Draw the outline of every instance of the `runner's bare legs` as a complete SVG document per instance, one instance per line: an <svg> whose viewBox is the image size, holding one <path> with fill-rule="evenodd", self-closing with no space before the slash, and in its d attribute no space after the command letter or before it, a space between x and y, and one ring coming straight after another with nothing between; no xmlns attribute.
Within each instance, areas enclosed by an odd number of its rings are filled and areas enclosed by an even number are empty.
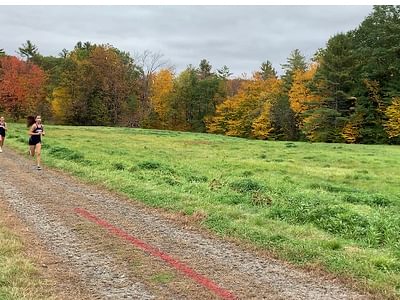
<svg viewBox="0 0 400 300"><path fill-rule="evenodd" d="M36 157L37 165L38 169L40 167L41 159L41 143L38 143L35 148Z"/></svg>
<svg viewBox="0 0 400 300"><path fill-rule="evenodd" d="M31 157L35 157L36 154L36 163L38 168L40 167L41 159L41 145L39 142L38 144L29 146L30 150L30 155Z"/></svg>

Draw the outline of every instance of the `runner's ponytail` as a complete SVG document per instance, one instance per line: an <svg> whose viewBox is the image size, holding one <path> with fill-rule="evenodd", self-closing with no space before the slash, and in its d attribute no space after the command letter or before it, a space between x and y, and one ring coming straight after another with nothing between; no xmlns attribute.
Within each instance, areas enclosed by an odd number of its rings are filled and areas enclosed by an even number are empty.
<svg viewBox="0 0 400 300"><path fill-rule="evenodd" d="M27 119L27 127L31 127L36 121L35 122L35 117L33 116L28 116Z"/></svg>

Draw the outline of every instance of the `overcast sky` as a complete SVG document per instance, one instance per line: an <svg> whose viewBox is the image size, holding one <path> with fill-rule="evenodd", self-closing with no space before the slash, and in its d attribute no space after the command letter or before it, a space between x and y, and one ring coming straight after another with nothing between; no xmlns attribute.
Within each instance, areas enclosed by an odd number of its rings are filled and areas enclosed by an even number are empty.
<svg viewBox="0 0 400 300"><path fill-rule="evenodd" d="M102 6L12 6L0 5L0 46L8 54L15 55L18 48L29 39L38 47L41 54L57 56L62 49L72 50L76 42L108 43L131 54L148 50L162 53L179 72L190 64L197 66L202 58L209 60L214 70L226 64L235 75L245 73L249 74L258 69L263 61L270 60L277 71L281 74L281 64L285 63L291 51L297 48L309 59L319 47L324 47L329 38L337 33L355 29L372 10L372 5L341 6L296 6L292 5L276 6Z"/></svg>

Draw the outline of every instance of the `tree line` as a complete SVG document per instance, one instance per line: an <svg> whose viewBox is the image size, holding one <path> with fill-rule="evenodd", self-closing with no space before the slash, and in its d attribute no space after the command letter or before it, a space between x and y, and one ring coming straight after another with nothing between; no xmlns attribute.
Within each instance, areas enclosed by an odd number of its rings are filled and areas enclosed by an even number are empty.
<svg viewBox="0 0 400 300"><path fill-rule="evenodd" d="M41 55L33 43L29 40L18 49L21 58L8 55L0 48L0 111L16 121L37 111L46 119L58 124L124 126L213 133L248 138L279 140L298 140L318 142L377 143L399 144L400 140L400 6L381 5L374 6L372 11L356 29L332 36L326 43L326 47L317 51L311 60L307 61L298 49L291 52L286 63L282 65L283 75L279 76L269 60L263 62L250 78L243 77L233 78L227 65L214 71L209 61L203 58L197 67L190 65L177 75L160 54L147 51L135 57L108 44L77 43L71 51L63 49L58 57Z"/></svg>

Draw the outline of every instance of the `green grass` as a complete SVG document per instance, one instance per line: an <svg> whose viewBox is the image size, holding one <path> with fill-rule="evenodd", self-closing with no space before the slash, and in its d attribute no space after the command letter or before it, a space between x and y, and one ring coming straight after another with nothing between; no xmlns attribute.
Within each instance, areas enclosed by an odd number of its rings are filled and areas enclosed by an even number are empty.
<svg viewBox="0 0 400 300"><path fill-rule="evenodd" d="M45 287L45 283L38 277L38 270L30 260L26 256L24 252L24 246L20 238L11 231L0 221L0 300L7 300L34 299L49 299L51 298L48 291ZM3 217L2 213L0 211L0 217Z"/></svg>
<svg viewBox="0 0 400 300"><path fill-rule="evenodd" d="M384 145L359 145L258 141L203 134L123 128L55 126L47 125L43 146L43 161L47 164L67 171L89 182L98 183L152 206L180 212L190 215L199 213L206 217L201 220L204 226L223 236L230 236L270 251L280 258L305 267L321 268L345 278L351 278L386 297L400 297L400 147ZM10 124L8 145L25 153L27 148L26 128L18 124Z"/></svg>
<svg viewBox="0 0 400 300"><path fill-rule="evenodd" d="M157 274L152 276L151 279L154 282L160 284L167 284L173 282L175 276L173 274L167 273L159 273Z"/></svg>

